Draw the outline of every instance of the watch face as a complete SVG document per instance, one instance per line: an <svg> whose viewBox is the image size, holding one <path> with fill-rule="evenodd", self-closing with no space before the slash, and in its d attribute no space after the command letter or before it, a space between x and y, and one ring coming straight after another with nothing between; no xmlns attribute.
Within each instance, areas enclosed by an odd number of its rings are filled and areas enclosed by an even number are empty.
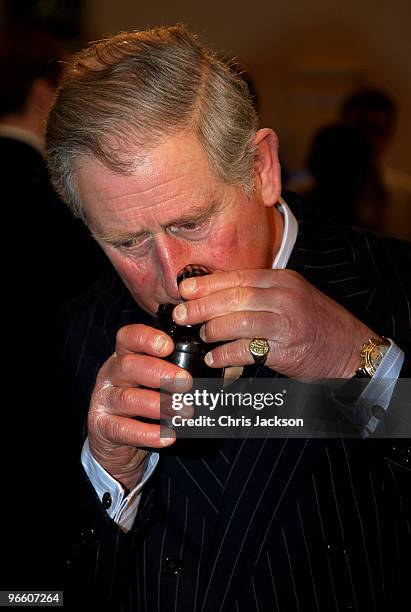
<svg viewBox="0 0 411 612"><path fill-rule="evenodd" d="M383 356L381 352L378 347L374 347L370 353L370 358L375 367L377 367L381 361Z"/></svg>

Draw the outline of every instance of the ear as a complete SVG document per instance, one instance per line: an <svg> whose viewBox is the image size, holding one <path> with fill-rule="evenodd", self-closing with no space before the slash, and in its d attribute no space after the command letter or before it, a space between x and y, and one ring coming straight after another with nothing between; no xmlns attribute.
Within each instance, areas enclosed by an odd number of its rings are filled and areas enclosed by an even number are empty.
<svg viewBox="0 0 411 612"><path fill-rule="evenodd" d="M254 166L255 185L259 189L262 201L267 208L273 206L277 203L281 193L281 177L280 166L278 156L278 139L273 130L266 128L257 131L253 141L255 149Z"/></svg>

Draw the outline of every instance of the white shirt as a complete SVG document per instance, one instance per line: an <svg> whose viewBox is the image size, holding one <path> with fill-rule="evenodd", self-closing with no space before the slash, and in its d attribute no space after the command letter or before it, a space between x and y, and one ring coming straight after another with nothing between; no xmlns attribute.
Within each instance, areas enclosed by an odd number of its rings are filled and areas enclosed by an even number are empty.
<svg viewBox="0 0 411 612"><path fill-rule="evenodd" d="M112 501L111 505L107 510L110 517L126 532L131 529L136 515L143 487L154 471L159 459L159 455L156 451L150 453L143 478L139 484L126 496L122 485L111 476L95 459L91 453L87 438L82 449L81 459L85 472L93 485L100 500L102 500L104 493L110 493ZM358 400L366 403L368 398L375 404L375 397L379 397L379 404L386 409L390 401L394 387L392 383L381 388L376 396L375 390L384 378L394 379L398 378L405 354L391 341L391 345L380 364L377 371ZM284 200L280 198L278 208L283 217L284 228L281 245L272 265L272 269L284 269L288 263L289 259L297 238L298 226L297 220ZM225 377L231 379L240 376L243 368L226 368ZM377 423L369 423L368 427L372 432Z"/></svg>

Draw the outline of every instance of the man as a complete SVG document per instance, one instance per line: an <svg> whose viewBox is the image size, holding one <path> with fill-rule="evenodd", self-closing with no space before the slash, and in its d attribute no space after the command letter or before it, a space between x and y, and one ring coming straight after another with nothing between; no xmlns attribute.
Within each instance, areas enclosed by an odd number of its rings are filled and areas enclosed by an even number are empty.
<svg viewBox="0 0 411 612"><path fill-rule="evenodd" d="M398 120L398 111L394 102L387 94L377 88L365 88L356 91L343 101L340 111L340 115L342 123L358 130L370 147L371 158L366 181L358 208L358 219L365 227L407 240L411 240L411 176L386 164L386 157L395 134Z"/></svg>
<svg viewBox="0 0 411 612"><path fill-rule="evenodd" d="M403 355L409 353L409 297L392 261L410 256L408 245L331 227L323 228L304 223L298 202L281 198L276 136L272 130L259 128L244 82L181 26L118 35L95 44L75 57L50 115L47 131L48 162L55 186L79 217L83 218L118 273L91 288L66 314L68 327L64 361L70 373L70 392L78 438L73 485L73 542L67 563L75 602L88 590L92 601L119 609L237 610L383 608L394 602L406 573L403 545L407 540L409 474L403 457L377 440L239 439L192 441L159 436L159 379L177 380L190 389L191 375L163 359L173 351L172 338L152 326L159 304L174 303L173 319L179 324L200 324L203 340L222 343L205 357L209 367L244 367L243 376L285 376L299 379L352 378L362 365L361 347L372 348L371 337L378 347L378 376L394 378L408 365ZM176 284L177 273L190 262L208 267L214 274ZM257 338L262 339L262 360L254 352Z"/></svg>
<svg viewBox="0 0 411 612"><path fill-rule="evenodd" d="M315 135L308 156L307 165L315 183L308 189L303 191L304 202L308 210L320 220L331 219L345 225L357 226L356 209L357 203L364 187L369 166L370 154L369 146L361 134L355 129L345 125L335 124L321 128ZM336 184L340 186L337 194L335 188Z"/></svg>
<svg viewBox="0 0 411 612"><path fill-rule="evenodd" d="M0 94L0 171L3 200L7 209L7 226L16 226L23 212L25 223L20 229L20 239L28 250L32 242L32 266L36 268L36 282L47 278L48 286L44 283L43 296L48 293L49 313L54 302L59 308L72 297L84 289L106 270L105 259L78 220L74 219L51 187L44 158L44 126L56 93L64 63L68 58L59 41L45 31L19 27L14 29L2 29L0 35L0 72L2 83ZM57 264L64 282L56 282L55 271ZM50 247L54 251L56 260L50 261Z"/></svg>
<svg viewBox="0 0 411 612"><path fill-rule="evenodd" d="M2 471L2 485L6 502L2 508L2 552L7 561L2 571L1 588L56 588L60 582L51 574L57 566L58 545L52 516L47 516L37 502L41 486L32 474L48 473L48 494L58 507L60 467L54 472L49 458L61 447L52 441L57 423L53 390L58 390L56 362L58 354L57 319L62 305L98 277L98 265L104 258L79 222L74 219L51 186L44 157L44 126L61 76L64 53L58 41L46 33L25 28L0 31L0 168L4 257L8 264L3 267L2 284L7 307L3 341L8 348L7 386L17 396L3 416ZM23 354L30 355L31 365L24 372L24 388L33 390L32 399L23 398L21 373L19 367ZM48 393L33 392L45 378L48 386Z"/></svg>

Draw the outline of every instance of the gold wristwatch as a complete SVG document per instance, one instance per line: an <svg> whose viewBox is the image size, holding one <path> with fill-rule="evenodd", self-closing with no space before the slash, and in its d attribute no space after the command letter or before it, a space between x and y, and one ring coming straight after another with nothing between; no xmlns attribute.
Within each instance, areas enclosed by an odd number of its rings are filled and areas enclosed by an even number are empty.
<svg viewBox="0 0 411 612"><path fill-rule="evenodd" d="M361 362L360 368L356 372L356 377L364 377L371 378L375 375L376 371L388 349L390 346L390 342L384 337L379 338L371 338L365 343L364 343L360 352Z"/></svg>

